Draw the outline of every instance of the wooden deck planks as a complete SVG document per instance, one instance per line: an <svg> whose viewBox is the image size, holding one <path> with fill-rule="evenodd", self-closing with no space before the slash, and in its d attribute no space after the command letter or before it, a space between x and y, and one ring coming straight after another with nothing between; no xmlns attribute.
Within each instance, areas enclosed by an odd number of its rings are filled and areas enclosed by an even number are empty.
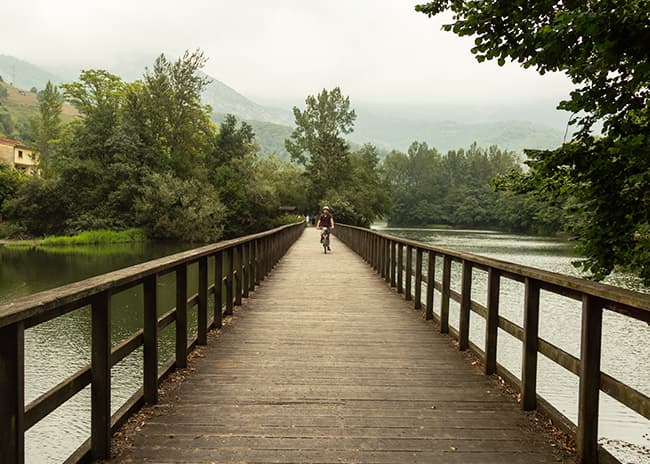
<svg viewBox="0 0 650 464"><path fill-rule="evenodd" d="M323 255L315 230L309 228L245 304L235 323L229 326L204 351L205 356L191 362L196 371L179 389L175 401L164 408L165 413L152 417L134 439L134 446L116 458L114 462L325 463L547 463L564 461L531 426L529 420L495 382L467 364L462 355L450 348L449 337L441 336L358 257L333 238L331 254Z"/></svg>

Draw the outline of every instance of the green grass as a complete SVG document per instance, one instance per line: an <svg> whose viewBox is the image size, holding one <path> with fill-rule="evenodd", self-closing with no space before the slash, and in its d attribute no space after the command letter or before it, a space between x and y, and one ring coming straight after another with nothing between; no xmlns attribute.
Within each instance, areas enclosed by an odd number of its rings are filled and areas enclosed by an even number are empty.
<svg viewBox="0 0 650 464"><path fill-rule="evenodd" d="M37 242L37 245L50 247L53 246L65 246L88 245L126 243L143 242L147 240L146 234L143 229L134 228L121 231L102 230L88 231L72 236L49 236Z"/></svg>

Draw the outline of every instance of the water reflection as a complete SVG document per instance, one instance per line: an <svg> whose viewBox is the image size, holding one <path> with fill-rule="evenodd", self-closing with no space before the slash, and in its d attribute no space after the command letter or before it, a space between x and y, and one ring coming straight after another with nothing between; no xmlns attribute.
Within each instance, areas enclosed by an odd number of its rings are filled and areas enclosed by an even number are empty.
<svg viewBox="0 0 650 464"><path fill-rule="evenodd" d="M96 246L45 248L12 248L0 247L0 302L67 284L191 248L190 244L149 242L145 243ZM90 308L85 307L29 329L25 333L25 402L29 403L90 363L91 347ZM26 462L33 463L61 462L89 437L90 411L90 390L88 386L56 411L29 430L26 435ZM142 289L138 286L111 296L112 341L113 346L143 327L142 302ZM141 348L112 368L112 408L114 413L142 384L142 352ZM161 277L158 288L159 315L175 305L175 281L173 273ZM159 337L161 364L174 353L172 324ZM190 311L188 332L196 333L196 311ZM197 273L196 264L187 269L190 283ZM196 292L196 282L188 286L188 292Z"/></svg>

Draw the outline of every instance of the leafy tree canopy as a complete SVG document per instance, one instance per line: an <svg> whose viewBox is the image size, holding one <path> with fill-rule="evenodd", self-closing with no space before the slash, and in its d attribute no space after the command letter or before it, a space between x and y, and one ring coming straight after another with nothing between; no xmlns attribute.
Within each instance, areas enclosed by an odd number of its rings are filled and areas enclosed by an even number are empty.
<svg viewBox="0 0 650 464"><path fill-rule="evenodd" d="M83 70L77 82L62 86L64 96L78 108L82 117L60 128L58 119L61 97L55 86L49 85L40 94L41 116L33 125L34 139L49 152L51 175L26 181L12 177L13 171L0 170L0 205L14 231L35 235L71 233L95 229L122 229L143 226L151 237L198 241L211 241L259 231L290 219L281 217L279 206L290 199L295 205L304 204L304 178L295 167L281 164L261 165L257 159L257 147L251 126L229 115L218 131L210 117L210 109L201 103L201 95L208 81L199 70L206 61L200 51L186 53L173 63L161 55L140 81L128 83L103 70ZM4 125L0 110L0 131Z"/></svg>
<svg viewBox="0 0 650 464"><path fill-rule="evenodd" d="M573 139L554 151L528 151L530 172L505 187L513 190L564 193L568 191L575 197L571 230L581 239L581 251L588 258L579 265L599 280L619 265L638 271L646 282L650 282L650 149L650 54L646 51L650 38L650 2L646 0L565 1L539 0L531 2L488 2L452 0L439 0L416 6L416 10L431 16L450 9L454 12L453 22L443 27L461 36L475 36L475 46L472 50L478 60L495 59L502 65L509 59L541 72L564 71L576 86L569 99L560 103L559 108L570 111L578 130ZM603 122L602 135L594 136L593 130L595 122Z"/></svg>
<svg viewBox="0 0 650 464"><path fill-rule="evenodd" d="M346 175L349 171L349 146L343 136L352 132L356 114L350 107L349 97L343 97L340 88L337 87L330 91L324 89L316 96L308 96L305 101L306 107L302 112L298 107L293 108L296 126L289 139L285 140L285 145L293 160L305 166L306 173L312 181L314 189L311 193L313 200L320 200L326 188L336 188L344 182Z"/></svg>
<svg viewBox="0 0 650 464"><path fill-rule="evenodd" d="M49 170L49 161L61 134L61 117L63 102L63 96L59 91L57 86L48 81L44 90L38 93L39 107L39 116L30 121L32 127L32 131L39 154L39 165L43 175L47 175Z"/></svg>

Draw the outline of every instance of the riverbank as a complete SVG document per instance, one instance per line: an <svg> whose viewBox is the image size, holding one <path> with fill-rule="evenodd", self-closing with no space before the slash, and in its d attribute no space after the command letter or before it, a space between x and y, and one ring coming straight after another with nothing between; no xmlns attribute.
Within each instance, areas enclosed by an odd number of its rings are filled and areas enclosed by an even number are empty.
<svg viewBox="0 0 650 464"><path fill-rule="evenodd" d="M144 242L148 240L146 233L143 229L133 228L120 231L104 230L86 231L76 235L68 236L50 236L40 239L13 240L7 239L0 240L0 246L15 248L54 247L89 245L95 245Z"/></svg>

